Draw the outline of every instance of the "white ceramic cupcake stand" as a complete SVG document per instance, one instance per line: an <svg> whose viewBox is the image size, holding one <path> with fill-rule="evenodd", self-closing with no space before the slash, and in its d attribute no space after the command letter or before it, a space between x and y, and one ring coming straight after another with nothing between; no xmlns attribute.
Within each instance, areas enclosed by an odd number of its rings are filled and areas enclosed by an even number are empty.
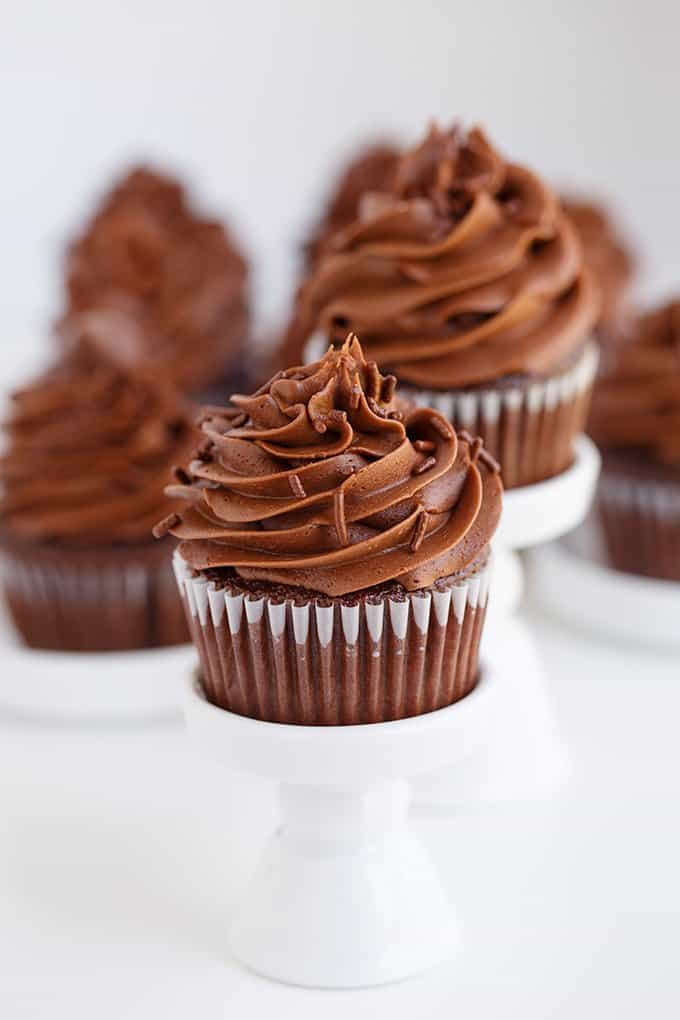
<svg viewBox="0 0 680 1020"><path fill-rule="evenodd" d="M552 717L541 696L540 672L529 636L507 618L521 592L521 570L515 551L562 534L582 521L592 498L600 460L590 440L579 438L572 467L558 478L507 494L496 554L500 564L500 594L493 588L499 606L484 647L482 677L474 692L457 704L437 712L395 722L342 727L296 727L244 719L208 704L192 677L186 686L185 713L190 733L196 744L233 771L263 777L281 785L281 825L266 847L233 916L228 939L235 956L254 971L285 982L307 986L349 988L398 980L426 969L454 952L458 923L433 864L408 822L409 782L414 784L415 805L453 806L463 794L467 801L496 795L500 784L513 791L513 763L518 757L534 777L556 739Z"/></svg>
<svg viewBox="0 0 680 1020"><path fill-rule="evenodd" d="M195 663L195 652L191 644L139 651L97 653L41 651L27 648L20 643L2 606L0 606L0 713L45 723L127 725L162 721L179 715L184 679Z"/></svg>
<svg viewBox="0 0 680 1020"><path fill-rule="evenodd" d="M612 641L646 647L658 653L677 654L680 648L680 582L648 578L613 570L607 566L597 522L591 516L564 542L556 542L532 551L529 558L528 583L530 601L537 608L571 626Z"/></svg>

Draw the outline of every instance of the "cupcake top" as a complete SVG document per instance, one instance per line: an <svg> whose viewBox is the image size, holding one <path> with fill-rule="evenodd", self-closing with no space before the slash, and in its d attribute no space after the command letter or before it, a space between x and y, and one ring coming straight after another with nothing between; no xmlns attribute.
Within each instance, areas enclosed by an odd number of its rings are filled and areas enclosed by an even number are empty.
<svg viewBox="0 0 680 1020"><path fill-rule="evenodd" d="M28 387L13 394L10 414L4 428L7 435L6 449L0 460L0 523L13 537L84 545L151 541L151 529L168 503L163 493L173 466L185 458L196 439L180 398L168 383L157 380L150 374L103 357L92 342L84 341L53 368Z"/></svg>
<svg viewBox="0 0 680 1020"><path fill-rule="evenodd" d="M160 523L157 535L170 531L181 540L180 555L196 570L228 566L243 578L290 585L334 596L369 589L386 581L398 581L405 590L417 589L483 562L500 515L502 490L498 467L483 449L480 440L456 432L442 415L431 409L417 409L403 417L394 400L395 377L381 375L375 363L365 360L359 341L350 335L340 349L330 349L320 362L281 372L252 396L233 396L230 408L205 408L202 417L203 442L188 469L187 483L168 487L168 495L186 506Z"/></svg>
<svg viewBox="0 0 680 1020"><path fill-rule="evenodd" d="M331 249L321 259L299 294L296 329L303 343L316 332L337 344L350 328L360 335L368 356L397 374L400 380L422 388L444 389L474 386L517 375L547 377L570 362L582 349L598 314L598 293L584 262L577 235L549 188L527 169L505 161L477 128L466 134L456 127L446 131L433 126L422 143L400 159L391 190L379 195L364 196L357 220L332 238Z"/></svg>
<svg viewBox="0 0 680 1020"><path fill-rule="evenodd" d="M596 387L591 414L590 431L597 443L605 452L632 454L642 459L676 467L680 466L680 300L640 317L632 340L615 351Z"/></svg>
<svg viewBox="0 0 680 1020"><path fill-rule="evenodd" d="M611 218L602 206L563 198L563 208L575 227L580 238L586 263L598 282L601 299L600 314L597 325L602 340L616 340L629 327L629 290L634 275L635 263L632 254L619 235Z"/></svg>
<svg viewBox="0 0 680 1020"><path fill-rule="evenodd" d="M304 247L307 270L314 265L334 234L354 221L359 214L361 197L366 193L387 191L392 187L400 152L393 146L383 143L376 143L362 150L347 166L337 182L323 215Z"/></svg>
<svg viewBox="0 0 680 1020"><path fill-rule="evenodd" d="M69 247L67 262L67 308L58 330L67 345L94 319L99 327L108 320L106 330L115 337L120 330L136 336L140 354L155 359L179 387L187 391L211 382L239 358L248 320L246 263L223 225L194 215L180 184L145 167L131 171L108 195L80 238Z"/></svg>

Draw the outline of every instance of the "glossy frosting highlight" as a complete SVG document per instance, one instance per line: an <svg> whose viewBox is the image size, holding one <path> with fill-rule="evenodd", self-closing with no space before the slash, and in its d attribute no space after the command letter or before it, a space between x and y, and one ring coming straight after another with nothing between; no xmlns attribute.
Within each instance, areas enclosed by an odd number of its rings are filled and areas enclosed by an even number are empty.
<svg viewBox="0 0 680 1020"><path fill-rule="evenodd" d="M192 425L174 388L148 374L105 358L88 343L83 343L55 367L30 386L13 394L9 419L5 424L6 450L0 460L0 522L13 536L35 540L88 544L151 541L151 529L168 504L163 492L174 465L184 460L195 441Z"/></svg>
<svg viewBox="0 0 680 1020"><path fill-rule="evenodd" d="M91 327L110 337L114 353L119 337L139 350L139 357L162 361L164 370L185 392L218 379L240 358L248 323L247 266L223 224L201 218L192 211L180 184L143 166L130 172L108 196L81 237L70 246L67 261L67 308L58 329L67 345Z"/></svg>
<svg viewBox="0 0 680 1020"><path fill-rule="evenodd" d="M584 264L578 237L549 188L529 170L505 161L477 128L466 134L456 127L446 131L433 126L423 142L400 159L391 191L364 197L356 222L333 236L330 246L299 294L295 329L302 344L318 331L337 344L350 328L360 336L368 357L398 375L399 380L427 390L475 386L515 375L547 377L564 366L584 347L598 312L598 292Z"/></svg>
<svg viewBox="0 0 680 1020"><path fill-rule="evenodd" d="M180 554L193 569L232 567L244 578L286 584L335 596L364 590L397 579L406 590L418 589L484 561L501 512L501 485L497 466L486 455L479 440L460 438L442 415L431 409L417 409L403 418L394 399L395 377L381 375L375 363L365 359L358 339L349 337L340 349L331 349L318 363L281 372L253 396L234 396L231 409L207 408L203 414L204 441L189 469L187 484L169 486L167 495L188 505L160 527L181 539Z"/></svg>
<svg viewBox="0 0 680 1020"><path fill-rule="evenodd" d="M640 317L631 341L612 352L609 365L596 385L591 415L590 430L598 445L607 452L635 453L667 465L680 466L680 300Z"/></svg>

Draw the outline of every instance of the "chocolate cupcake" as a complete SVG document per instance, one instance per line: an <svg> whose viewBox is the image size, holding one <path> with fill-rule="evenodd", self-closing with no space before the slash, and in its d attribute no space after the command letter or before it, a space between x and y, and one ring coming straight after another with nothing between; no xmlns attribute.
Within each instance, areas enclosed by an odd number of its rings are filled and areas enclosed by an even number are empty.
<svg viewBox="0 0 680 1020"><path fill-rule="evenodd" d="M481 436L489 452L502 463L505 487L529 484L558 474L571 463L573 438L582 429L597 364L597 347L591 337L598 311L597 287L585 265L576 233L549 189L529 170L503 160L477 128L465 134L456 127L446 132L433 127L421 145L401 157L391 191L364 197L356 222L333 236L331 244L303 286L298 299L295 329L299 349L313 355L329 341L338 344L349 328L360 336L368 357L399 377L403 394L420 405L437 407L457 425Z"/></svg>
<svg viewBox="0 0 680 1020"><path fill-rule="evenodd" d="M404 419L394 401L395 377L381 376L374 362L366 362L357 338L349 337L340 349L331 349L319 363L281 372L252 396L234 396L230 409L206 408L203 423L204 441L189 468L190 482L167 489L171 498L187 506L160 526L181 540L175 561L193 639L198 649L205 694L214 705L255 718L288 723L329 725L385 721L423 713L451 704L471 691L478 679L478 650L488 596L489 545L500 516L502 490L498 468L477 439L458 434L435 409L415 409Z"/></svg>
<svg viewBox="0 0 680 1020"><path fill-rule="evenodd" d="M601 299L600 312L595 331L601 343L607 345L620 342L627 336L633 324L632 320L631 285L634 277L635 261L631 251L622 238L611 216L605 208L596 204L562 198L562 204L565 212L575 227L581 241L586 264L598 282Z"/></svg>
<svg viewBox="0 0 680 1020"><path fill-rule="evenodd" d="M680 580L680 304L680 300L640 317L632 340L616 352L596 386L589 430L603 453L603 469L599 485L596 508L610 565L621 571L657 578Z"/></svg>
<svg viewBox="0 0 680 1020"><path fill-rule="evenodd" d="M31 647L59 650L96 651L137 649L184 642L188 635L172 572L172 540L155 543L150 532L167 503L164 492L173 465L185 458L196 439L179 397L170 385L154 378L150 370L132 369L103 357L90 343L82 343L34 384L14 394L8 423L6 449L0 461L0 560L5 597L20 636Z"/></svg>
<svg viewBox="0 0 680 1020"><path fill-rule="evenodd" d="M95 329L100 336L108 336L114 353L120 343L138 351L140 360L155 360L178 388L187 393L218 391L228 393L243 370L244 347L249 321L248 276L246 263L224 225L200 217L193 212L179 183L144 167L130 172L108 195L80 238L69 247L66 270L67 306L57 329L63 343L70 347L85 332Z"/></svg>

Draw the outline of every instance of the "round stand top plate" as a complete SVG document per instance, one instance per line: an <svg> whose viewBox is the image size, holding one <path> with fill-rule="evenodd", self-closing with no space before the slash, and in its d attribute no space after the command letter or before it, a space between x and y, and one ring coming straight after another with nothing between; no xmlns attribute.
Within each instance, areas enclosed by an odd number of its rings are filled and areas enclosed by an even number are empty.
<svg viewBox="0 0 680 1020"><path fill-rule="evenodd" d="M190 644L136 651L95 653L81 652L61 652L31 649L20 644L0 605L0 654L2 661L0 680L0 711L47 722L143 722L179 715L184 676L196 659L194 648Z"/></svg>
<svg viewBox="0 0 680 1020"><path fill-rule="evenodd" d="M541 549L533 550L530 557L530 595L535 604L567 623L597 634L629 643L655 647L660 650L680 650L680 582L657 580L617 571L555 542Z"/></svg>
<svg viewBox="0 0 680 1020"><path fill-rule="evenodd" d="M231 713L213 705L207 701L194 675L190 674L186 683L185 714L191 737L207 752L233 770L294 784L339 787L349 789L366 789L440 767L469 755L475 750L493 725L493 711L498 683L494 666L484 664L481 679L474 691L458 702L438 711L396 721L373 724L337 726L308 726L263 722Z"/></svg>
<svg viewBox="0 0 680 1020"><path fill-rule="evenodd" d="M600 469L600 456L593 442L585 434L576 438L574 446L574 459L571 466L559 475L539 483L510 490L504 493L503 511L495 543L511 549L523 549L552 540L574 529L583 521L591 504Z"/></svg>

